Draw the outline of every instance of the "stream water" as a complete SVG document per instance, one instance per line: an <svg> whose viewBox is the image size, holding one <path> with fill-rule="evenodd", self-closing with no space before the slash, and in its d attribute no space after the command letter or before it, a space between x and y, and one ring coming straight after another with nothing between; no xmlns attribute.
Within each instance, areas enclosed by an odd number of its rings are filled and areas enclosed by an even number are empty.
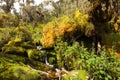
<svg viewBox="0 0 120 80"><path fill-rule="evenodd" d="M42 53L45 54L45 58L43 59L46 61L44 61L46 65L51 66L49 67L54 67L54 65L49 63L48 60L48 56L49 52L48 52L44 49L43 48L40 44L38 47L37 45L37 49ZM55 71L58 72L61 70L57 68L56 69L55 67Z"/></svg>

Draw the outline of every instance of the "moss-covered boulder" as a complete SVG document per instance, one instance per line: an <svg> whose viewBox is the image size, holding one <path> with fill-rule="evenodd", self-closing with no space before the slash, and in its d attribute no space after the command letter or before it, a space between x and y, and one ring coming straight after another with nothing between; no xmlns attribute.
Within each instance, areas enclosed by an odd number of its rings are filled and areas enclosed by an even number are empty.
<svg viewBox="0 0 120 80"><path fill-rule="evenodd" d="M31 60L35 60L39 61L44 62L44 59L46 55L46 53L40 53L42 52L36 49L29 49L27 50L28 58Z"/></svg>
<svg viewBox="0 0 120 80"><path fill-rule="evenodd" d="M34 70L23 64L19 64L14 62L13 60L6 58L0 58L0 79L3 80L37 80L41 78L41 75L35 70Z"/></svg>
<svg viewBox="0 0 120 80"><path fill-rule="evenodd" d="M92 36L92 31L94 30L94 26L89 20L90 18L88 14L85 14L81 13L78 9L72 17L68 16L64 16L59 18L54 21L48 23L43 29L43 34L41 40L42 45L47 48L53 47L55 44L57 38L60 37L65 41L69 41L69 42L74 39L75 39L79 36L83 35L88 36L86 37Z"/></svg>
<svg viewBox="0 0 120 80"><path fill-rule="evenodd" d="M11 39L11 34L14 32L12 32L14 28L0 28L0 49L6 44L7 44L10 39Z"/></svg>
<svg viewBox="0 0 120 80"><path fill-rule="evenodd" d="M15 34L15 38L21 38L23 42L24 41L27 42L28 41L32 41L32 37L30 31L26 30L28 29L22 26L20 26L14 29ZM14 39L14 38L13 37L13 39Z"/></svg>
<svg viewBox="0 0 120 80"><path fill-rule="evenodd" d="M5 54L9 54L7 53L12 54L14 54L23 56L27 56L27 55L24 48L20 47L12 46L5 46L2 48L2 52Z"/></svg>

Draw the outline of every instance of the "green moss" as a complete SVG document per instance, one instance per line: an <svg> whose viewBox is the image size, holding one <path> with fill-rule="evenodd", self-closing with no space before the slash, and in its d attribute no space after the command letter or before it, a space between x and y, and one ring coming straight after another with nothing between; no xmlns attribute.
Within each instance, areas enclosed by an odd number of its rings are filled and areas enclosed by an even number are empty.
<svg viewBox="0 0 120 80"><path fill-rule="evenodd" d="M1 48L9 41L11 37L12 31L14 28L9 29L11 28L0 28L0 48Z"/></svg>
<svg viewBox="0 0 120 80"><path fill-rule="evenodd" d="M33 44L28 43L26 42L22 42L24 43L20 44L20 46L26 49L33 49L34 48Z"/></svg>
<svg viewBox="0 0 120 80"><path fill-rule="evenodd" d="M49 71L53 69L53 67L51 67L39 61L30 60L30 62L28 64L32 65L34 68L40 70L45 71Z"/></svg>
<svg viewBox="0 0 120 80"><path fill-rule="evenodd" d="M39 50L33 49L28 49L27 51L28 57L29 59L34 60L40 61L43 62L44 60L45 54L41 53Z"/></svg>
<svg viewBox="0 0 120 80"><path fill-rule="evenodd" d="M14 54L4 54L4 57L12 60L15 62L18 62L27 63L27 58L25 57Z"/></svg>
<svg viewBox="0 0 120 80"><path fill-rule="evenodd" d="M36 79L40 78L40 74L38 74L38 72L29 68L28 66L18 64L14 63L6 62L5 63L5 59L2 60L1 62L0 60L1 65L0 63L0 73L1 71L0 75L0 79L5 80L38 80ZM3 60L4 60L4 62L2 62Z"/></svg>
<svg viewBox="0 0 120 80"><path fill-rule="evenodd" d="M14 54L24 56L28 55L25 53L25 49L21 47L11 46L4 46L2 49L2 51L4 54L9 53L10 54Z"/></svg>
<svg viewBox="0 0 120 80"><path fill-rule="evenodd" d="M28 31L27 30L25 27L21 26L16 28L15 27L14 33L15 31L15 38L21 38L23 42L24 40L25 42L28 41L32 41L32 37L30 32Z"/></svg>

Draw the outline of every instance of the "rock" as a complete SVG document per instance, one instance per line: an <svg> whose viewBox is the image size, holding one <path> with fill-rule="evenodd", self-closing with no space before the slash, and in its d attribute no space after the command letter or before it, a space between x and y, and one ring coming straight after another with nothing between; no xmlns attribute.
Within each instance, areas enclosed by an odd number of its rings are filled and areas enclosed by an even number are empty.
<svg viewBox="0 0 120 80"><path fill-rule="evenodd" d="M9 59L5 58L1 58L0 61L1 65L0 66L0 79L3 80L37 80L41 78L41 76L37 71L33 70L32 70L28 67L26 65L15 63Z"/></svg>
<svg viewBox="0 0 120 80"><path fill-rule="evenodd" d="M5 54L12 54L24 56L28 56L27 55L24 48L20 47L12 46L4 46L2 49L2 53Z"/></svg>
<svg viewBox="0 0 120 80"><path fill-rule="evenodd" d="M34 60L42 62L44 62L45 58L44 60L45 56L45 54L40 52L39 50L35 49L29 49L25 52L27 52L28 57L30 60Z"/></svg>

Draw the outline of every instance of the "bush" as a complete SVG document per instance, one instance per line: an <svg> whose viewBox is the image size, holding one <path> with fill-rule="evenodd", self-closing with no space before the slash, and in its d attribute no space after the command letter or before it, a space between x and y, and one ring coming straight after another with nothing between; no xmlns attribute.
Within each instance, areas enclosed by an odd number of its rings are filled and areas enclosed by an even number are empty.
<svg viewBox="0 0 120 80"><path fill-rule="evenodd" d="M63 68L64 67L69 70L83 70L87 71L88 75L89 73L89 77L90 79L99 80L113 80L113 79L117 80L119 78L120 74L120 67L119 69L120 63L120 59L115 57L115 52L113 48L110 52L110 54L106 49L102 48L104 49L100 52L100 55L96 55L96 51L95 53L94 48L92 52L87 51L87 49L82 45L80 46L78 42L76 42L71 46L67 46L65 42L61 42L56 44L58 45L56 47L55 45L56 55L59 55L57 59L58 59L59 63L58 64L61 68L61 64Z"/></svg>
<svg viewBox="0 0 120 80"><path fill-rule="evenodd" d="M42 37L41 42L45 48L46 46L47 48L52 47L55 45L56 41L57 38L59 37L63 38L61 39L65 41L69 41L69 42L76 38L77 37L81 35L83 35L88 36L86 37L92 36L92 32L94 29L94 25L90 22L89 21L89 15L81 13L79 10L77 10L74 15L73 17L68 16L64 16L60 17L59 18L54 20L54 21L48 23L43 29L43 33Z"/></svg>
<svg viewBox="0 0 120 80"><path fill-rule="evenodd" d="M19 24L19 18L16 16L12 14L8 13L0 13L0 27L17 27Z"/></svg>

